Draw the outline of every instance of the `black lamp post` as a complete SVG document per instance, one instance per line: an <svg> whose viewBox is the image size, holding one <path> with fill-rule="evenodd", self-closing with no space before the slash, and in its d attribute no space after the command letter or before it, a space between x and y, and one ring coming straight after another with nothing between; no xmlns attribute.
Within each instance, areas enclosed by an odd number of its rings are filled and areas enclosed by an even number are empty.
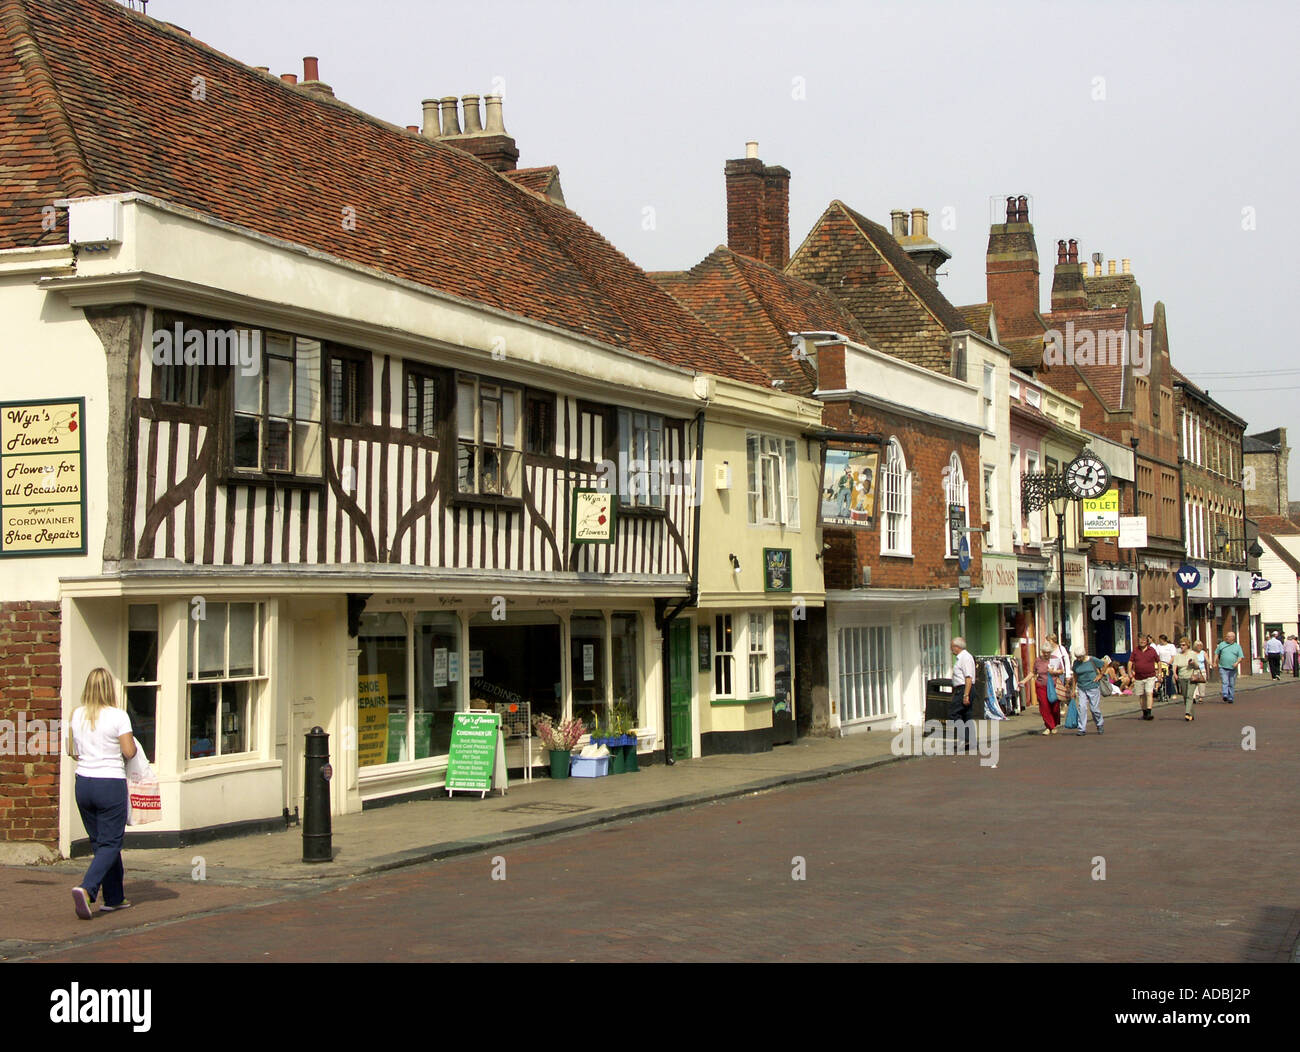
<svg viewBox="0 0 1300 1052"><path fill-rule="evenodd" d="M1068 506L1071 502L1067 495L1058 495L1050 501L1057 520L1057 532L1059 601L1060 605L1058 627L1060 645L1070 648L1070 643L1067 639L1066 627L1068 622L1066 612L1065 567L1065 514Z"/></svg>

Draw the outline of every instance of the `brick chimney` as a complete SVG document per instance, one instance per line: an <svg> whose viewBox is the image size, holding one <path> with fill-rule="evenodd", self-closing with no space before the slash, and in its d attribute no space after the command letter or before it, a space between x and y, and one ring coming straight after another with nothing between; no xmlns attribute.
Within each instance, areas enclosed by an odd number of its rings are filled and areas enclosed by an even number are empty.
<svg viewBox="0 0 1300 1052"><path fill-rule="evenodd" d="M1040 307L1040 286L1038 254L1032 225L1029 221L1027 196L1006 197L1006 219L1003 224L991 224L986 259L986 292L988 301L992 303L999 333L1012 336L1031 333L1035 329L1034 314Z"/></svg>
<svg viewBox="0 0 1300 1052"><path fill-rule="evenodd" d="M1058 240L1057 252L1058 252L1051 293L1051 311L1086 309L1088 305L1083 270L1078 260L1078 244L1076 239L1070 239L1068 243L1064 240Z"/></svg>
<svg viewBox="0 0 1300 1052"><path fill-rule="evenodd" d="M515 171L519 154L515 141L504 129L501 96L469 94L459 100L454 96L423 100L424 124L422 132L424 137L443 141L477 157L498 171ZM463 108L464 118L462 123L458 106Z"/></svg>
<svg viewBox="0 0 1300 1052"><path fill-rule="evenodd" d="M728 160L725 165L727 205L727 244L733 251L762 261L777 269L783 269L789 261L789 188L790 172L785 167L764 165L758 155L758 143L750 142L747 146L745 159Z"/></svg>

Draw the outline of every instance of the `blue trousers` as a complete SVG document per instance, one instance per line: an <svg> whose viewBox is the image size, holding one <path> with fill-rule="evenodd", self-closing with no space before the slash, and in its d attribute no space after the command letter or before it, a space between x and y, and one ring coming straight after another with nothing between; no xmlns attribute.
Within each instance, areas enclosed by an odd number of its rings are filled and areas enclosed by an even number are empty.
<svg viewBox="0 0 1300 1052"><path fill-rule="evenodd" d="M96 778L77 776L75 780L75 800L94 852L92 860L80 885L93 902L102 888L106 905L116 905L124 901L123 877L124 873L121 852L128 815L128 789L126 779Z"/></svg>
<svg viewBox="0 0 1300 1052"><path fill-rule="evenodd" d="M1237 673L1235 668L1226 668L1220 667L1221 687L1221 700L1228 702L1233 701L1235 696L1234 692L1235 682Z"/></svg>

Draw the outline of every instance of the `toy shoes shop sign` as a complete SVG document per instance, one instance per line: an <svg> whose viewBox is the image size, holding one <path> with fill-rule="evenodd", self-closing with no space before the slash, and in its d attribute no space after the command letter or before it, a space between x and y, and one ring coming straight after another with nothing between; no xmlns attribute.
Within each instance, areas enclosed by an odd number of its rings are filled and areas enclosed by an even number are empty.
<svg viewBox="0 0 1300 1052"><path fill-rule="evenodd" d="M81 555L86 553L86 509L84 485L84 398L33 402L0 402L0 557L59 555Z"/></svg>

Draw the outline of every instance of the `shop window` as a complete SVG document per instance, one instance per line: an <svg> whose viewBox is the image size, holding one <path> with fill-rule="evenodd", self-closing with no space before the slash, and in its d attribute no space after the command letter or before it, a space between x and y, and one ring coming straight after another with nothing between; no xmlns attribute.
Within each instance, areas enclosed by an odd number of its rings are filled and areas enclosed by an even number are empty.
<svg viewBox="0 0 1300 1052"><path fill-rule="evenodd" d="M480 381L477 377L460 376L457 382L457 491L462 494L495 497L516 498L520 496L521 443L520 438L520 394L518 390Z"/></svg>
<svg viewBox="0 0 1300 1052"><path fill-rule="evenodd" d="M157 697L159 684L158 677L158 654L159 638L158 607L154 605L131 605L128 610L126 698L126 710L130 718L134 736L148 758L155 763Z"/></svg>
<svg viewBox="0 0 1300 1052"><path fill-rule="evenodd" d="M605 662L606 648L606 628L604 615L599 612L579 612L574 613L570 619L570 644L572 704L574 716L581 719L590 726L597 720L604 721L607 715Z"/></svg>
<svg viewBox="0 0 1300 1052"><path fill-rule="evenodd" d="M254 751L257 745L253 733L254 690L259 680L266 679L261 656L261 633L264 617L262 604L244 603L207 602L202 612L204 616L192 622L188 663L189 758L196 758L242 754Z"/></svg>
<svg viewBox="0 0 1300 1052"><path fill-rule="evenodd" d="M409 364L405 368L405 428L408 433L430 438L436 438L438 422L438 380L431 372Z"/></svg>
<svg viewBox="0 0 1300 1052"><path fill-rule="evenodd" d="M620 408L617 413L620 466L620 477L627 477L627 487L620 487L620 505L626 507L663 508L663 416Z"/></svg>
<svg viewBox="0 0 1300 1052"><path fill-rule="evenodd" d="M459 708L459 688L460 620L455 614L444 612L419 612L414 615L415 687L411 703L412 739L412 758L416 760L448 754L453 715Z"/></svg>
<svg viewBox="0 0 1300 1052"><path fill-rule="evenodd" d="M327 380L331 422L346 425L358 425L366 422L368 406L367 397L369 372L367 356L336 353L330 354Z"/></svg>
<svg viewBox="0 0 1300 1052"><path fill-rule="evenodd" d="M546 714L558 719L562 713L562 638L560 620L551 612L511 611L507 621L494 620L489 611L476 614L470 623L469 640L470 708L491 708L498 703L527 702L534 716ZM571 714L586 719L579 709Z"/></svg>
<svg viewBox="0 0 1300 1052"><path fill-rule="evenodd" d="M358 714L357 733L358 765L363 767L410 760L407 676L408 630L406 615L399 613L363 613L359 619L358 636Z"/></svg>
<svg viewBox="0 0 1300 1052"><path fill-rule="evenodd" d="M640 616L634 612L614 612L610 620L610 630L613 698L615 703L626 708L632 715L638 726L641 721L641 695L642 667L640 645Z"/></svg>
<svg viewBox="0 0 1300 1052"><path fill-rule="evenodd" d="M273 475L321 476L321 346L318 341L269 332L264 334L261 368L254 371L234 370L234 407L231 463L235 470Z"/></svg>
<svg viewBox="0 0 1300 1052"><path fill-rule="evenodd" d="M844 627L839 631L838 646L841 720L847 722L890 715L894 712L891 629L883 626Z"/></svg>
<svg viewBox="0 0 1300 1052"><path fill-rule="evenodd" d="M919 631L919 641L924 679L928 680L948 678L950 672L948 626L942 623L920 625Z"/></svg>
<svg viewBox="0 0 1300 1052"><path fill-rule="evenodd" d="M752 696L766 694L768 660L767 627L767 615L762 612L751 612L748 616L748 693Z"/></svg>
<svg viewBox="0 0 1300 1052"><path fill-rule="evenodd" d="M881 497L884 521L884 530L882 554L911 556L911 502L912 474L907 469L902 449L896 438L891 437L887 448L885 464L881 472Z"/></svg>
<svg viewBox="0 0 1300 1052"><path fill-rule="evenodd" d="M748 509L750 524L783 525L798 526L797 458L797 444L795 440L751 434L747 436Z"/></svg>
<svg viewBox="0 0 1300 1052"><path fill-rule="evenodd" d="M550 455L555 453L555 398L551 396L539 396L529 395L526 401L525 450L528 454Z"/></svg>
<svg viewBox="0 0 1300 1052"><path fill-rule="evenodd" d="M714 649L714 697L731 697L734 692L733 676L734 672L733 631L732 614L720 614L715 616Z"/></svg>

